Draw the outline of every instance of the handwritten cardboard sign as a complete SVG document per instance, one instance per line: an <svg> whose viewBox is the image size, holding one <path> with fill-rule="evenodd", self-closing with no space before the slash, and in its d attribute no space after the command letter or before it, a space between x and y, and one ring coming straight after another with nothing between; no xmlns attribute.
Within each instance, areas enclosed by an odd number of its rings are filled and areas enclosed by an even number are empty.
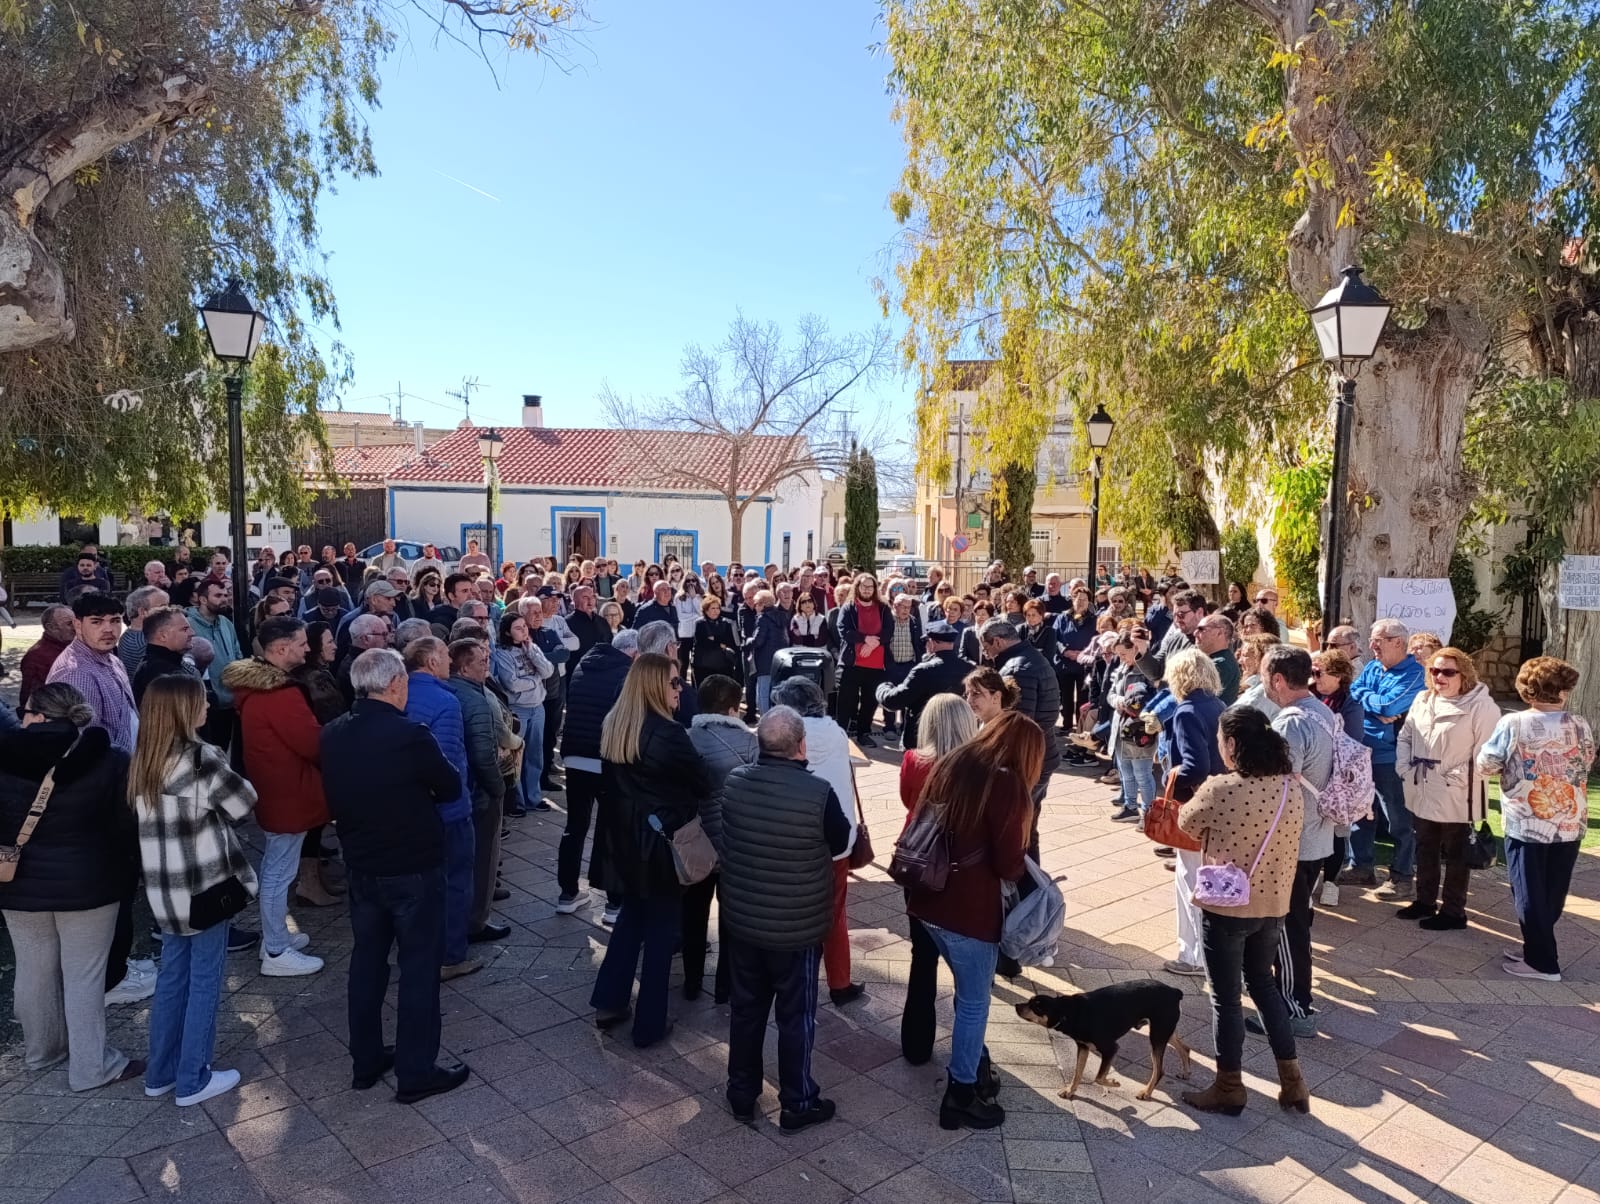
<svg viewBox="0 0 1600 1204"><path fill-rule="evenodd" d="M1413 579L1379 578L1377 585L1377 619L1392 618L1405 623L1410 632L1431 632L1448 645L1457 611L1453 590L1448 579Z"/></svg>
<svg viewBox="0 0 1600 1204"><path fill-rule="evenodd" d="M1183 579L1191 585L1210 584L1219 584L1221 580L1220 559L1220 552L1216 550L1183 551L1180 555L1180 573Z"/></svg>
<svg viewBox="0 0 1600 1204"><path fill-rule="evenodd" d="M1558 583L1558 599L1560 607L1567 610L1600 611L1600 556L1584 556L1570 555L1563 558L1559 566Z"/></svg>

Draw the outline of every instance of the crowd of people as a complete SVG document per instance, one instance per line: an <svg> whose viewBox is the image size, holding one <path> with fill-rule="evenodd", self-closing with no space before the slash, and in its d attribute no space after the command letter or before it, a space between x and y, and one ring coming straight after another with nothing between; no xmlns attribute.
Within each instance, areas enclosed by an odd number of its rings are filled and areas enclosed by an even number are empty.
<svg viewBox="0 0 1600 1204"><path fill-rule="evenodd" d="M347 990L353 1086L368 1090L392 1071L398 1100L411 1103L460 1086L470 1069L440 1062L440 986L485 964L476 947L512 934L494 913L507 825L561 796L557 916L597 906L610 934L591 998L597 1026L649 1048L670 1033L672 965L681 957L683 998L698 999L715 943L714 1001L729 1006L727 1105L745 1122L757 1113L766 1025L776 1017L781 1129L796 1132L835 1115L810 1072L821 979L835 1008L856 1003L847 924L849 874L877 858L861 818L850 749L898 742L907 827L932 825L947 844L949 879L909 885L905 902L912 957L900 1037L908 1062L932 1058L938 962L955 978L954 1030L940 1124L992 1129L1005 1119L985 1038L992 981L1022 969L1001 951L1006 892L1040 856L1040 814L1052 774L1090 766L1114 792L1110 818L1171 836L1153 851L1173 873L1177 947L1167 971L1210 980L1217 1057L1215 1082L1183 1098L1200 1110L1240 1110L1245 1033L1264 1034L1278 1062L1284 1108L1309 1107L1294 1040L1317 1032L1310 936L1317 907L1338 907L1342 890L1378 888L1378 840L1394 846L1380 897L1426 929L1462 929L1488 778L1499 778L1507 863L1523 940L1506 973L1559 981L1555 933L1585 827L1593 732L1565 707L1578 670L1552 657L1528 661L1515 684L1528 709L1503 715L1465 652L1381 619L1366 640L1340 626L1313 652L1287 641L1275 590L1231 587L1221 607L1173 576L1098 573L1092 582L993 565L965 592L932 569L925 583L808 563L792 568L544 560L496 565L472 543L459 564L400 558L391 540L370 564L346 548L261 554L238 601L225 549L197 569L153 560L141 584L118 599L91 548L68 573L23 666L19 713L0 715L0 908L17 950L16 1006L30 1069L65 1062L75 1091L143 1075L146 1093L190 1106L233 1088L238 1073L211 1065L226 956L255 949L264 976L314 976L326 963L293 910L347 905L354 939ZM151 999L149 1058L133 1061L106 1044L105 1006ZM146 909L159 938L159 965L130 956ZM391 951L400 972L394 1038L383 1035ZM248 819L263 836L253 859L238 829ZM255 900L260 934L236 922Z"/></svg>

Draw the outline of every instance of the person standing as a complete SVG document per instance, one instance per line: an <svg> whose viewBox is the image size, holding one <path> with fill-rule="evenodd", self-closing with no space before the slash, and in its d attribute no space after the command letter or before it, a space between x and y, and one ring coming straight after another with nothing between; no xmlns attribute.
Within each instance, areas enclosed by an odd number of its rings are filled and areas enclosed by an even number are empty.
<svg viewBox="0 0 1600 1204"><path fill-rule="evenodd" d="M893 627L893 612L879 599L877 579L872 573L862 572L855 579L849 601L840 604L837 624L830 623L838 633L842 654L838 707L838 721L862 748L877 747L871 734L873 717L876 710L876 688L885 678L885 641Z"/></svg>
<svg viewBox="0 0 1600 1204"><path fill-rule="evenodd" d="M229 897L236 906L257 893L257 880L234 828L251 815L258 798L251 784L233 771L225 754L200 738L207 711L206 691L198 676L168 674L149 681L142 700L139 742L128 777L127 797L136 818L146 897L162 937L162 952L150 1018L150 1053L144 1093L154 1098L175 1091L179 1107L193 1106L232 1089L242 1077L237 1070L212 1068L216 1021L223 985L229 937Z"/></svg>
<svg viewBox="0 0 1600 1204"><path fill-rule="evenodd" d="M603 720L600 747L610 814L605 816L609 874L622 889L622 905L590 998L598 1027L608 1031L629 1019L628 1001L637 970L639 989L631 1036L636 1047L645 1048L663 1040L672 1027L667 1012L668 976L680 929L683 887L678 879L667 843L676 831L698 815L699 802L713 787L705 763L674 716L683 682L673 657L642 652L630 667L618 701Z"/></svg>
<svg viewBox="0 0 1600 1204"><path fill-rule="evenodd" d="M501 618L497 644L492 654L494 676L518 721L523 740L519 791L522 797L504 809L511 817L522 817L529 810L549 810L551 805L543 799L540 786L543 764L544 705L547 683L555 670L538 646L524 617L514 611L507 611Z"/></svg>
<svg viewBox="0 0 1600 1204"><path fill-rule="evenodd" d="M1222 614L1212 614L1201 620L1194 630L1194 644L1210 658L1218 673L1220 688L1217 695L1225 705L1232 705L1239 697L1242 674L1233 650L1235 632L1233 623Z"/></svg>
<svg viewBox="0 0 1600 1204"><path fill-rule="evenodd" d="M1562 913L1582 839L1588 828L1587 775L1596 758L1596 741L1588 720L1567 710L1568 698L1580 679L1578 669L1557 657L1536 657L1520 667L1515 685L1528 710L1504 716L1477 760L1478 772L1500 778L1507 869L1523 942L1521 957L1507 955L1501 969L1512 976L1560 982L1561 972L1554 929Z"/></svg>
<svg viewBox="0 0 1600 1204"><path fill-rule="evenodd" d="M288 895L297 874L308 882L319 873L318 859L304 857L305 832L329 822L319 766L320 727L304 690L291 675L305 663L307 651L306 624L283 615L263 623L257 635L261 656L233 663L224 674L224 681L237 703L246 771L258 795L255 816L266 837L260 872L260 907L262 918L261 972L267 976L302 976L320 972L324 960L302 952L306 942L298 941L288 930Z"/></svg>
<svg viewBox="0 0 1600 1204"><path fill-rule="evenodd" d="M45 683L56 659L75 639L76 632L72 607L60 604L52 604L44 609L41 618L42 635L21 658L18 709L25 708L32 691Z"/></svg>
<svg viewBox="0 0 1600 1204"><path fill-rule="evenodd" d="M1470 869L1465 855L1472 825L1487 814L1485 788L1475 762L1500 722L1501 709L1478 678L1472 657L1455 647L1442 647L1428 659L1425 669L1426 689L1416 697L1396 739L1397 767L1402 773L1406 807L1413 817L1417 852L1416 898L1396 913L1399 918L1418 920L1420 928L1435 931L1465 928Z"/></svg>
<svg viewBox="0 0 1600 1204"><path fill-rule="evenodd" d="M1167 764L1176 774L1173 797L1185 805L1207 778L1223 768L1217 741L1218 720L1226 708L1217 695L1221 685L1213 661L1197 648L1186 647L1174 654L1166 666L1166 682L1176 706L1167 722ZM1202 915L1192 899L1203 860L1201 852L1180 849L1163 854L1175 857L1175 898L1178 956L1163 965L1170 974L1204 977Z"/></svg>
<svg viewBox="0 0 1600 1204"><path fill-rule="evenodd" d="M225 749L231 744L236 726L235 699L223 680L228 665L243 659L244 655L229 601L229 587L226 580L207 576L196 586L190 608L186 612L193 634L210 642L214 656L206 675L212 687L215 699L208 727L218 738L212 741Z"/></svg>
<svg viewBox="0 0 1600 1204"><path fill-rule="evenodd" d="M699 683L718 675L727 677L741 684L743 680L743 659L739 641L735 634L731 620L723 615L721 599L709 593L701 602L702 616L696 625L692 651L692 664L695 682Z"/></svg>
<svg viewBox="0 0 1600 1204"><path fill-rule="evenodd" d="M67 683L41 685L31 697L20 727L0 733L0 841L20 848L14 878L0 883L0 909L15 952L14 1011L22 1030L24 1067L37 1072L66 1061L68 1087L78 1092L136 1077L146 1069L106 1043L106 978L120 906L136 880L133 827L125 803L128 756L113 746L105 729L89 725L94 715L81 694Z"/></svg>
<svg viewBox="0 0 1600 1204"><path fill-rule="evenodd" d="M754 630L748 642L750 659L756 683L756 709L763 714L770 705L773 660L777 652L789 644L788 615L777 604L776 596L770 591L762 590L756 593L753 600L756 616Z"/></svg>
<svg viewBox="0 0 1600 1204"><path fill-rule="evenodd" d="M966 677L976 666L962 658L956 650L957 629L941 619L930 623L924 630L925 654L897 684L883 683L877 689L877 702L887 710L903 711L905 715L904 746L915 749L919 740L919 725L921 713L934 698L942 694L961 696Z"/></svg>
<svg viewBox="0 0 1600 1204"><path fill-rule="evenodd" d="M153 586L143 586L130 592L125 603L125 615L126 625L117 646L117 653L131 682L143 660L146 640L144 629L146 617L154 610L167 606L170 600L166 590Z"/></svg>
<svg viewBox="0 0 1600 1204"><path fill-rule="evenodd" d="M464 637L449 645L450 677L445 683L461 705L465 748L467 753L474 833L474 864L467 941L471 944L500 940L510 935L510 926L491 919L492 899L498 869L505 783L500 770L498 724L486 685L490 667L490 652L486 642Z"/></svg>
<svg viewBox="0 0 1600 1204"><path fill-rule="evenodd" d="M93 714L90 725L105 730L112 746L128 756L134 751L137 717L129 676L116 652L121 633L123 607L106 594L83 594L74 601L72 609L76 639L53 661L46 681L72 685L83 698Z"/></svg>
<svg viewBox="0 0 1600 1204"><path fill-rule="evenodd" d="M131 685L136 705L141 703L150 682L157 677L173 674L180 674L200 678L199 672L188 658L194 637L184 610L170 605L147 616L145 623L146 646L142 664Z"/></svg>
<svg viewBox="0 0 1600 1204"><path fill-rule="evenodd" d="M769 1015L775 1010L778 1031L780 1127L790 1133L833 1118L835 1103L822 1097L811 1073L821 945L831 925L834 888L833 857L847 851L851 828L829 781L806 770L806 724L796 711L780 705L762 716L757 732L761 755L755 765L737 767L729 774L722 803L721 925L724 937L723 956L729 961L730 1023L726 1098L736 1119L752 1125L764 1075L762 1051Z"/></svg>
<svg viewBox="0 0 1600 1204"><path fill-rule="evenodd" d="M411 1103L457 1088L469 1077L467 1065L438 1066L441 1025L439 993L444 946L445 840L441 811L459 800L464 782L426 728L405 718L409 681L404 659L391 649L373 649L362 652L350 669L357 696L352 712L328 725L321 737L321 757L330 810L338 827L347 869L354 945L349 972L348 1019L354 1090L368 1090L393 1068L398 1102ZM390 973L388 957L396 946L399 975L394 1045L383 1042L383 1008Z"/></svg>
<svg viewBox="0 0 1600 1204"><path fill-rule="evenodd" d="M884 639L885 653L885 680L874 691L874 701L881 703L882 685L899 686L924 655L925 645L922 620L916 613L911 595L902 593L896 596L891 606L892 620ZM900 738L902 720L897 711L885 708L883 734L887 742Z"/></svg>
<svg viewBox="0 0 1600 1204"><path fill-rule="evenodd" d="M1143 712L1155 689L1135 663L1138 658L1131 629L1117 633L1114 652L1119 660L1108 682L1106 697L1112 716L1107 742L1120 778L1122 792L1120 809L1111 817L1116 822L1140 822L1157 795L1153 764L1156 750L1156 735L1145 722Z"/></svg>
<svg viewBox="0 0 1600 1204"><path fill-rule="evenodd" d="M1389 882L1379 897L1404 902L1414 898L1415 838L1396 762L1398 735L1411 704L1425 686L1423 667L1406 652L1409 633L1404 623L1386 618L1373 624L1369 646L1373 657L1362 667L1351 687L1351 694L1365 711L1363 741L1372 751L1373 782L1394 843ZM1376 886L1376 820L1363 820L1354 824L1349 841L1349 863L1339 879L1340 885Z"/></svg>
<svg viewBox="0 0 1600 1204"><path fill-rule="evenodd" d="M1015 682L1019 690L1018 711L1033 720L1045 735L1044 754L1038 779L1030 784L1034 815L1027 852L1038 861L1038 820L1050 777L1061 763L1060 743L1053 730L1061 707L1057 680L1053 668L1036 649L1024 641L1015 627L1005 620L992 619L978 631L983 655L996 665L1001 676Z"/></svg>
<svg viewBox="0 0 1600 1204"><path fill-rule="evenodd" d="M540 786L544 790L561 792L566 788L563 780L555 776L558 770L557 751L565 710L566 679L576 661L581 642L559 612L562 600L558 592L547 586L539 591L538 604L543 617L541 626L532 631L555 670L546 683L545 720L543 738L543 759Z"/></svg>
<svg viewBox="0 0 1600 1204"><path fill-rule="evenodd" d="M1178 811L1179 829L1202 843L1201 855L1207 865L1237 867L1248 878L1248 894L1241 904L1202 903L1206 973L1211 987L1216 1074L1213 1084L1203 1091L1182 1092L1182 1101L1198 1110L1239 1116L1248 1100L1241 1075L1245 1029L1241 1000L1241 981L1249 989L1275 1057L1280 1084L1279 1103L1286 1110L1309 1111L1310 1093L1299 1068L1294 1035L1284 1000L1273 979L1272 964L1294 883L1304 808L1293 795L1295 780L1288 747L1261 712L1249 707L1223 711L1216 738L1224 771L1210 777Z"/></svg>

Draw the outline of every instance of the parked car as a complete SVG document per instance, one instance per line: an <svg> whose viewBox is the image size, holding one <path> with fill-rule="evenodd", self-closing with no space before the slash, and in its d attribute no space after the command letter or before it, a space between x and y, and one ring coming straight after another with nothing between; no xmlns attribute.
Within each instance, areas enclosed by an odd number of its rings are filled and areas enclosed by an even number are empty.
<svg viewBox="0 0 1600 1204"><path fill-rule="evenodd" d="M396 551L409 564L423 558L425 541L395 539ZM447 573L455 570L462 555L461 549L448 545L442 545L435 543L435 547L439 559L444 562ZM370 560L382 554L384 549L382 540L361 550L358 554L363 560Z"/></svg>

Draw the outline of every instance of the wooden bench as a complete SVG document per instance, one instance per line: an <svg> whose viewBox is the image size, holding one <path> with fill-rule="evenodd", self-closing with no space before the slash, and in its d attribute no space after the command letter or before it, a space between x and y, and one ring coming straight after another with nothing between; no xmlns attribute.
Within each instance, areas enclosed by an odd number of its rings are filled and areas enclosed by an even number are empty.
<svg viewBox="0 0 1600 1204"><path fill-rule="evenodd" d="M11 573L5 577L4 582L12 603L15 607L34 606L42 607L59 601L60 572L36 573ZM126 593L129 587L128 575L111 572L108 576L114 593L120 596Z"/></svg>

